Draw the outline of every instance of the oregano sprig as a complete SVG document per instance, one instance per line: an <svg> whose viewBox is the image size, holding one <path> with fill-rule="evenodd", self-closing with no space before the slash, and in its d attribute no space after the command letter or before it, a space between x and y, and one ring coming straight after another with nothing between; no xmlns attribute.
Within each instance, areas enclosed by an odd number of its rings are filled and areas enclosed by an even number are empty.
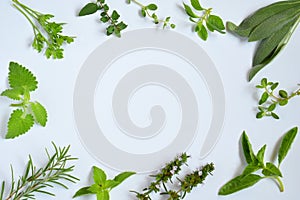
<svg viewBox="0 0 300 200"><path fill-rule="evenodd" d="M245 159L248 165L244 169L241 175L239 175L226 183L221 187L218 194L221 195L228 195L244 189L250 187L254 185L261 180L268 178L274 180L278 184L280 192L284 192L284 187L283 183L281 179L283 175L280 169L282 162L286 157L297 134L299 128L295 127L285 133L281 141L279 149L277 155L277 164L270 162L265 163L264 158L266 149L266 145L260 148L256 155L254 152L252 146L248 137L245 130L242 135L241 142Z"/></svg>
<svg viewBox="0 0 300 200"><path fill-rule="evenodd" d="M124 181L131 176L135 174L135 172L123 172L119 174L112 179L107 179L107 176L105 172L101 169L95 166L93 166L93 174L94 184L91 185L80 189L74 194L73 198L74 198L85 195L96 195L97 200L109 200L110 198L109 192L114 188L121 184Z"/></svg>
<svg viewBox="0 0 300 200"><path fill-rule="evenodd" d="M100 16L100 21L104 23L108 23L109 24L106 28L106 32L107 36L114 34L118 37L121 37L121 31L127 28L127 23L126 25L123 21L119 22L120 14L115 10L114 9L110 15L109 11L109 7L107 3L105 3L105 0L97 0L96 2L87 4L80 10L79 15L80 16L84 16L93 14L97 12L98 10L101 11Z"/></svg>
<svg viewBox="0 0 300 200"><path fill-rule="evenodd" d="M203 8L200 4L199 0L190 0L192 7L184 3L183 4L184 9L189 18L190 21L195 24L194 30L202 40L206 41L208 37L208 29L211 33L212 32L216 31L222 34L225 34L225 27L223 21L219 16L211 14L212 10L212 8ZM195 11L201 12L201 14L196 13Z"/></svg>
<svg viewBox="0 0 300 200"><path fill-rule="evenodd" d="M6 181L3 181L0 190L0 200L12 200L31 199L35 199L35 193L41 193L52 196L55 196L55 194L47 190L48 187L54 187L54 185L62 186L64 188L68 189L67 185L63 182L69 182L74 183L80 179L70 174L74 169L74 165L68 166L70 161L78 159L73 157L69 153L70 145L62 148L57 146L52 142L55 153L51 156L46 148L46 152L48 160L44 167L38 168L33 163L32 157L29 154L29 157L25 171L23 175L18 178L18 180L15 180L13 167L11 167L11 185L9 190L6 189L7 185Z"/></svg>
<svg viewBox="0 0 300 200"><path fill-rule="evenodd" d="M32 43L32 47L40 53L45 49L45 56L48 58L52 57L54 59L59 59L63 58L63 45L72 43L75 37L71 36L62 35L63 27L64 23L59 23L49 20L55 16L51 14L44 14L39 12L16 0L12 0L14 6L20 13L24 15L33 28L34 38Z"/></svg>
<svg viewBox="0 0 300 200"><path fill-rule="evenodd" d="M128 4L129 4L132 2L139 6L141 8L140 13L142 17L148 17L152 20L154 24L163 24L163 28L170 27L173 29L177 26L175 24L170 22L171 17L169 16L168 16L163 19L159 19L159 18L155 12L158 8L157 4L151 3L147 5L145 5L136 0L127 0Z"/></svg>
<svg viewBox="0 0 300 200"><path fill-rule="evenodd" d="M280 89L277 94L276 94L279 83L277 82L271 82L266 79L268 78L263 78L261 81L260 85L255 86L263 91L263 93L262 93L258 103L259 104L258 108L259 112L256 114L256 118L260 119L261 118L269 116L273 117L275 119L279 119L279 116L273 111L275 110L277 106L284 106L288 104L289 100L295 97L300 95L300 88L293 92L289 94L286 90Z"/></svg>
<svg viewBox="0 0 300 200"><path fill-rule="evenodd" d="M25 133L30 130L34 123L36 123L44 127L46 126L48 115L47 117L47 112L43 105L36 101L31 101L30 93L36 90L38 86L38 83L35 76L26 68L19 64L15 62L9 62L9 71L8 80L10 88L5 90L1 94L1 96L5 96L11 99L20 102L12 104L11 103L11 107L18 109L13 110L8 121L6 137L7 139L11 139L19 136Z"/></svg>
<svg viewBox="0 0 300 200"><path fill-rule="evenodd" d="M214 163L206 164L206 165L197 169L181 178L178 176L181 171L183 166L187 166L187 161L189 157L185 152L168 163L161 169L159 173L149 176L154 178L155 180L149 184L149 186L143 189L143 192L131 191L131 192L135 193L137 199L142 200L151 200L151 194L158 194L162 196L166 196L167 199L171 199L175 200L184 199L186 196L186 194L192 192L192 190L200 184L202 184L208 175L212 175L214 168Z"/></svg>
<svg viewBox="0 0 300 200"><path fill-rule="evenodd" d="M279 1L266 6L259 9L249 16L242 21L238 26L231 22L227 22L227 28L239 36L248 38L248 41L251 42L258 41L259 43L254 55L252 63L252 69L251 69L248 77L250 82L256 74L273 60L284 48L286 46L294 31L297 27L300 21L300 1L287 1Z"/></svg>

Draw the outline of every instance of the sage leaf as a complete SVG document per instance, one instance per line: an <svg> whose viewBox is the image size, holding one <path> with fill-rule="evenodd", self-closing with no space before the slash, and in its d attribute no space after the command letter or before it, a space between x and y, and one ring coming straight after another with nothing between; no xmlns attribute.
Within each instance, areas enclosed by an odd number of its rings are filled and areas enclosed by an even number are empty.
<svg viewBox="0 0 300 200"><path fill-rule="evenodd" d="M280 165L286 156L291 147L292 144L296 136L298 131L298 127L293 127L295 128L290 129L284 136L281 142L281 143L278 154L278 161L279 165Z"/></svg>
<svg viewBox="0 0 300 200"><path fill-rule="evenodd" d="M95 3L90 3L86 4L81 10L80 9L79 16L84 16L92 14L96 12L97 12L97 11L99 8L97 4Z"/></svg>
<svg viewBox="0 0 300 200"><path fill-rule="evenodd" d="M266 167L262 170L262 174L264 174L266 176L274 176L274 175L282 177L282 174L279 168L277 167L272 163L268 162L267 164L266 162Z"/></svg>
<svg viewBox="0 0 300 200"><path fill-rule="evenodd" d="M221 187L218 193L220 195L228 195L233 193L244 189L252 186L262 179L262 177L258 175L254 174L248 174L246 175L242 175L238 176L231 180Z"/></svg>
<svg viewBox="0 0 300 200"><path fill-rule="evenodd" d="M245 131L243 131L242 136L242 137L241 141L244 154L244 156L246 160L247 163L249 164L256 161L257 160L253 152L252 146L247 135Z"/></svg>

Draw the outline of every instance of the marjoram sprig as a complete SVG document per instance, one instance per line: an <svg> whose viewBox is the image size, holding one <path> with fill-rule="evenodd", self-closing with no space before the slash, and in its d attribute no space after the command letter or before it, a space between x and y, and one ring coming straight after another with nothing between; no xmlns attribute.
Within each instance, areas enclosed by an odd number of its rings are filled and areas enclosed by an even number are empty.
<svg viewBox="0 0 300 200"><path fill-rule="evenodd" d="M256 114L256 118L260 119L261 118L269 116L273 117L275 119L279 119L279 116L273 111L275 110L277 106L284 106L288 104L289 100L295 97L300 95L300 88L293 92L289 94L286 90L281 89L279 90L277 96L275 92L277 92L276 89L278 88L279 84L278 82L271 82L266 79L268 78L263 78L261 81L260 85L255 86L262 90L263 90L263 92L260 97L258 104L259 104L258 108L259 112Z"/></svg>
<svg viewBox="0 0 300 200"><path fill-rule="evenodd" d="M52 142L55 153L51 156L46 148L46 153L48 158L48 162L45 166L41 168L36 168L30 155L25 172L23 176L20 176L18 180L15 180L13 168L11 166L11 185L10 190L6 190L6 183L4 180L2 183L0 196L0 200L12 200L31 199L35 199L35 193L41 193L52 196L56 195L49 191L47 191L47 187L52 187L55 185L61 186L64 188L68 189L67 185L64 183L65 181L73 183L80 180L74 176L70 174L74 169L74 165L68 166L69 162L78 159L73 157L69 153L70 145L62 148L58 147Z"/></svg>

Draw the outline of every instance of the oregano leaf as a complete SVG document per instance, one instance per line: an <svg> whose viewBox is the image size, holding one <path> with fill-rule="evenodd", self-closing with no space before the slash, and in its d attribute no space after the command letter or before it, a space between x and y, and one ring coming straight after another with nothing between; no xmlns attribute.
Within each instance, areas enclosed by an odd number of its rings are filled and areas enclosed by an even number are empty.
<svg viewBox="0 0 300 200"><path fill-rule="evenodd" d="M194 13L190 6L184 3L183 2L184 9L187 15L193 18L199 18L199 16Z"/></svg>
<svg viewBox="0 0 300 200"><path fill-rule="evenodd" d="M192 6L193 6L193 8L199 11L204 10L200 4L199 0L192 0L190 1Z"/></svg>
<svg viewBox="0 0 300 200"><path fill-rule="evenodd" d="M44 127L46 126L47 120L47 112L43 105L42 105L38 102L30 102L30 107L32 111L33 115L34 118L37 123Z"/></svg>
<svg viewBox="0 0 300 200"><path fill-rule="evenodd" d="M12 139L21 135L25 133L33 126L34 122L33 116L29 114L24 113L21 109L15 109L11 114L8 122L7 131L5 138L8 139Z"/></svg>
<svg viewBox="0 0 300 200"><path fill-rule="evenodd" d="M282 140L281 143L278 154L278 164L280 165L286 156L289 151L294 140L296 136L298 131L298 127L295 127L291 129L284 135Z"/></svg>

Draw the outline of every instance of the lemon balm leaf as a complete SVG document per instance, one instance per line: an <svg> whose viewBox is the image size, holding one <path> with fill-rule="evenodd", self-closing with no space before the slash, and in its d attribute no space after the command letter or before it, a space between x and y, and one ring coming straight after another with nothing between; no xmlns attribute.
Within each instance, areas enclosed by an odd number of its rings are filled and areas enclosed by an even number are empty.
<svg viewBox="0 0 300 200"><path fill-rule="evenodd" d="M38 82L37 81L35 76L27 69L21 65L17 63L13 62L10 62L9 67L9 73L8 78L10 87L12 88L16 88L20 89L21 88L25 88L29 91L33 91L37 89Z"/></svg>
<svg viewBox="0 0 300 200"><path fill-rule="evenodd" d="M12 139L21 135L25 133L33 126L34 122L33 116L29 114L24 113L21 109L18 109L14 110L9 119L7 129L6 139Z"/></svg>

